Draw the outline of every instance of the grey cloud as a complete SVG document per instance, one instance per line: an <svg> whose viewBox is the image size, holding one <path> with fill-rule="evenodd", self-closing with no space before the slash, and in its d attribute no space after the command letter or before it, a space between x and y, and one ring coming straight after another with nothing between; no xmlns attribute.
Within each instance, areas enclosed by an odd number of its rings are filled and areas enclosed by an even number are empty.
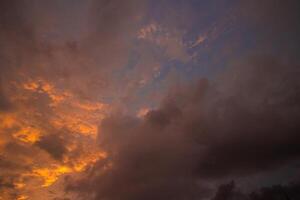
<svg viewBox="0 0 300 200"><path fill-rule="evenodd" d="M2 90L1 87L0 85L0 112L5 111L3 112L11 110L12 106L9 100Z"/></svg>
<svg viewBox="0 0 300 200"><path fill-rule="evenodd" d="M63 138L62 138L57 134L49 134L51 135L46 135L42 137L39 141L36 142L36 145L50 154L54 159L60 160L64 157L63 156L67 151L66 147L66 143Z"/></svg>
<svg viewBox="0 0 300 200"><path fill-rule="evenodd" d="M240 177L272 170L291 163L299 159L300 151L299 124L299 90L299 63L284 62L271 57L252 58L229 70L216 81L201 80L197 84L179 88L169 95L159 108L149 112L144 120L129 116L117 114L105 119L100 127L98 139L100 148L108 152L108 159L101 160L88 170L85 178L79 181L70 182L67 190L76 192L85 199L131 200L140 199L196 199L207 198L212 195L212 188L205 183L227 177ZM0 1L0 44L0 78L2 82L0 88L0 111L7 108L10 103L5 93L14 94L8 83L12 81L23 81L20 73L30 79L40 77L50 82L54 82L55 86L69 90L83 99L96 100L99 94L109 96L124 88L112 74L126 64L132 47L130 42L136 32L139 20L144 11L143 2L135 0L125 1L118 0L108 1L76 1L73 7L66 7L65 2L59 1L20 1ZM6 180L0 182L1 187L10 186L11 170L16 175L25 168L33 167L21 163L36 153L38 147L49 153L54 158L60 161L66 152L65 140L54 134L45 135L33 146L16 143L5 144L4 157L0 159L0 167L10 173L0 172ZM257 26L262 28L266 25L268 30L273 33L295 26L296 34L298 30L296 22L295 1L288 1L288 5L283 10L276 8L259 10L259 17L248 15L252 10L247 9L243 16ZM88 14L85 19L88 23L78 20L77 9L82 4ZM34 102L39 102L43 105L50 103L47 95L37 95ZM50 113L51 107L34 105L40 113ZM294 7L293 12L289 13L287 7ZM80 32L84 23L86 32ZM227 190L232 191L234 187L230 186ZM61 22L61 17L67 21Z"/></svg>
<svg viewBox="0 0 300 200"><path fill-rule="evenodd" d="M299 159L300 153L299 124L299 83L298 79L299 69L297 64L287 65L269 57L252 58L250 62L244 62L242 66L233 67L217 81L213 83L203 80L194 85L178 89L168 95L160 108L149 112L143 120L126 116L118 115L105 119L100 127L99 146L109 153L107 160L102 161L91 170L90 178L84 179L80 182L71 183L67 190L76 191L83 195L88 199L166 199L198 199L210 195L211 188L204 185L205 181L218 180L228 177L236 177L245 176L274 169ZM107 172L101 170L109 163L113 163Z"/></svg>
<svg viewBox="0 0 300 200"><path fill-rule="evenodd" d="M39 91L28 91L23 88L23 83L42 81L53 86L59 94L66 92L71 93L77 101L99 102L99 94L109 96L118 85L118 80L113 79L113 72L125 66L131 46L131 42L135 35L139 22L142 18L144 1L133 0L127 1L116 0L110 1L83 0L67 1L39 1L35 0L23 1L13 0L0 2L0 115L5 114L13 115L13 127L3 128L1 132L1 143L0 176L6 180L16 175L19 179L22 174L31 173L33 168L40 167L46 167L62 159L66 153L71 160L68 164L74 163L81 158L81 151L91 151L90 142L75 136L71 137L69 133L63 133L64 137L62 138L55 134L59 131L50 124L50 120L57 116L54 109L50 105L52 101L48 93ZM37 127L41 133L41 139L33 145L29 143L19 141L12 135L17 131L22 131L23 126ZM67 141L77 146L73 152L67 152L66 145ZM10 195L6 199L16 199L17 196ZM44 152L48 154L57 161L51 160ZM26 179L29 183L26 189L32 183Z"/></svg>
<svg viewBox="0 0 300 200"><path fill-rule="evenodd" d="M133 40L137 31L139 23L143 16L144 5L144 1L131 0L126 2L118 0L108 1L76 1L72 3L68 1L19 1L1 2L1 29L0 40L2 44L0 50L0 57L2 58L0 64L3 81L5 83L14 80L24 80L16 74L22 74L27 78L39 77L50 82L54 82L57 87L73 91L77 96L95 101L99 96L94 91L100 91L103 96L111 94L111 90L118 87L118 81L113 78L113 71L126 66ZM4 83L3 87L7 87L9 85Z"/></svg>
<svg viewBox="0 0 300 200"><path fill-rule="evenodd" d="M300 187L299 183L292 183L285 185L276 185L265 187L263 187L249 193L242 192L236 184L237 183L233 182L233 181L227 184L223 184L219 186L215 196L211 199L214 200L268 200L272 199L277 200L283 199L281 200L292 200L297 199L300 197L299 188Z"/></svg>

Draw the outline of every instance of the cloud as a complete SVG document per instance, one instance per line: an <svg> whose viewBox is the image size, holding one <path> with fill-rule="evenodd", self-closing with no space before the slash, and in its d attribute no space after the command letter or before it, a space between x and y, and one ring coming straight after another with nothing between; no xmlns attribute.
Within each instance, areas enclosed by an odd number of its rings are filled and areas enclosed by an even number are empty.
<svg viewBox="0 0 300 200"><path fill-rule="evenodd" d="M298 122L300 118L299 113L299 71L296 63L287 65L271 57L255 57L227 71L215 82L210 82L203 80L194 85L178 88L168 95L160 108L148 112L143 120L134 117L115 115L103 120L99 134L99 146L108 153L107 160L98 163L83 180L70 184L67 190L76 191L87 199L165 199L197 199L209 196L210 188L203 183L213 180L220 180L226 177L242 177L274 169L299 159L300 153L299 142L300 142Z"/></svg>
<svg viewBox="0 0 300 200"><path fill-rule="evenodd" d="M0 1L0 112L0 174L1 180L0 185L7 185L7 182L18 186L13 189L14 193L10 194L7 189L0 190L0 196L6 199L18 199L26 195L33 199L47 198L49 197L33 197L32 190L39 190L44 186L50 187L64 174L81 171L103 156L95 144L94 139L97 132L97 125L109 107L103 101L103 96L110 96L120 85L113 72L126 66L132 44L140 21L143 17L144 1L131 0L126 2L119 0L108 1L104 0L98 1L92 0L71 2L67 1L17 1L13 0L8 2Z"/></svg>
<svg viewBox="0 0 300 200"><path fill-rule="evenodd" d="M297 199L300 197L299 188L300 187L299 183L291 183L287 185L275 185L267 187L263 187L250 193L245 193L240 190L236 185L233 181L227 184L223 184L219 186L215 196L211 199L214 200L260 200L279 199L283 199L287 200L292 199Z"/></svg>
<svg viewBox="0 0 300 200"><path fill-rule="evenodd" d="M273 29L277 31L283 29L289 28L289 26L293 25L298 27L297 22L297 17L300 14L296 11L299 6L299 2L296 0L288 0L283 3L281 2L277 2L272 0L268 0L263 2L257 1L259 0L255 0L250 2L243 1L236 5L238 6L239 10L238 12L243 19L247 19L251 21L251 22L256 24L256 26L268 26L264 29L272 27L276 29ZM255 9L256 13L253 12Z"/></svg>
<svg viewBox="0 0 300 200"><path fill-rule="evenodd" d="M67 175L71 176L68 191L77 191L79 195L88 199L196 199L207 198L212 195L211 181L227 178L248 176L289 165L299 157L299 127L297 123L299 119L299 65L292 62L280 61L271 57L253 58L226 72L216 81L202 80L195 84L175 87L158 109L141 112L139 117L127 115L136 112L132 109L137 101L144 107L153 107L153 105L142 105L140 97L144 91L153 99L152 91L162 86L152 87L151 83L164 78L160 74L166 73L169 64L176 65L176 70L180 68L174 60L185 64L189 61L187 49L189 31L184 29L195 25L200 16L189 12L190 8L179 9L184 3L169 7L168 1L163 1L164 19L160 20L155 17L148 21L143 18L147 12L145 1L134 0L124 1L120 0L52 1L40 1L36 0L22 1L0 1L0 188L0 196L6 199L24 198L43 187L50 187L56 192L63 187L56 185L58 179ZM293 31L283 31L296 25L296 15L288 12L292 0L288 4L283 10L267 6L267 13L256 4L252 10L242 6L241 20L249 20L252 26L263 28L267 24L267 29L289 34ZM227 27L227 21L215 32L214 25L206 39L199 38L195 44L209 41L217 37L220 31ZM117 113L105 118L97 129L103 117L112 110L118 110L119 103L129 111L122 114ZM49 198L37 194L33 199ZM151 25L150 21L158 21L159 25ZM251 14L257 9L259 16ZM139 41L135 38L140 29ZM192 16L193 23L187 19ZM79 180L71 181L78 176Z"/></svg>
<svg viewBox="0 0 300 200"><path fill-rule="evenodd" d="M14 1L1 3L1 31L0 40L2 44L0 51L1 61L1 78L3 83L9 83L12 81L22 81L22 77L31 78L41 78L47 81L54 82L56 86L70 90L79 97L94 100L98 100L100 96L93 91L100 91L103 96L110 95L112 87L119 87L117 80L113 81L113 71L127 65L130 50L133 46L132 42L138 29L139 21L142 19L144 7L144 1L131 0L125 3L119 0L107 1L102 0L98 1L91 0L85 1L77 1L73 5L67 2L57 1L50 1L42 2L33 0L29 2L20 2ZM10 84L5 84L5 88ZM10 13L17 13L13 15Z"/></svg>
<svg viewBox="0 0 300 200"><path fill-rule="evenodd" d="M42 137L39 141L36 142L36 145L42 149L43 149L49 153L54 159L60 160L62 159L64 154L67 152L65 142L59 135L55 134L50 134L52 135L47 135Z"/></svg>
<svg viewBox="0 0 300 200"><path fill-rule="evenodd" d="M200 35L199 35L196 41L192 44L190 48L193 48L197 46L203 44L201 43L205 42L206 38L207 40L206 36Z"/></svg>
<svg viewBox="0 0 300 200"><path fill-rule="evenodd" d="M8 99L5 95L1 88L0 89L0 112L1 112L5 111L3 112L10 110L12 106Z"/></svg>
<svg viewBox="0 0 300 200"><path fill-rule="evenodd" d="M182 31L181 31L177 29L174 30L170 29L169 31L168 27L164 27L158 24L153 22L143 27L139 30L137 34L137 38L142 41L150 42L150 44L157 46L164 54L168 59L174 60L178 60L183 62L187 62L189 60L189 56L187 52L187 49L186 44L184 44Z"/></svg>

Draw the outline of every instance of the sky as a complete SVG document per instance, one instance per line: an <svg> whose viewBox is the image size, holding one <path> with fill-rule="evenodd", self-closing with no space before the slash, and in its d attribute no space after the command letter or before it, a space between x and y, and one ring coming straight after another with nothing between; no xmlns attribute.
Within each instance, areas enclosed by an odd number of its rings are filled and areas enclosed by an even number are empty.
<svg viewBox="0 0 300 200"><path fill-rule="evenodd" d="M300 32L300 4L297 0L95 0L0 0L0 200L210 200L295 200L300 198Z"/></svg>

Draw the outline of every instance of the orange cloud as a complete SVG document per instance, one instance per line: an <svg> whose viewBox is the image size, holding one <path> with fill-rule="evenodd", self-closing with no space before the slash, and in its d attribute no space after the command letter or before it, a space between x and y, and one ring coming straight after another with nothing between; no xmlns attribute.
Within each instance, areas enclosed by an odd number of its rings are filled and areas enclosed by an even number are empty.
<svg viewBox="0 0 300 200"><path fill-rule="evenodd" d="M39 129L31 127L24 127L26 128L22 128L18 131L13 134L13 138L14 137L19 140L23 142L34 143L34 142L38 141L39 138L41 134L41 131Z"/></svg>
<svg viewBox="0 0 300 200"><path fill-rule="evenodd" d="M109 108L108 105L99 102L83 100L78 97L68 90L59 88L54 84L41 78L31 79L24 78L24 82L13 82L12 87L16 88L11 92L12 102L16 109L6 113L0 113L0 134L0 153L6 153L5 146L9 143L16 143L27 148L33 149L31 151L36 152L35 158L27 157L22 155L22 161L19 157L11 161L18 163L22 162L26 169L16 173L17 178L12 180L12 184L19 195L13 198L20 200L25 200L29 198L28 194L33 190L47 188L51 186L66 174L70 175L84 171L87 167L92 165L100 159L106 158L106 154L93 146L90 141L95 140L97 133L97 127L100 122ZM50 134L54 131L59 132L64 137L69 137L63 134L75 134L82 135L78 138L74 137L65 144L67 149L66 154L61 162L56 161L49 156L47 156L47 152L39 148L36 144L42 136ZM10 193L6 191L0 191L0 196L4 196L7 199L11 199ZM67 133L62 132L59 130L66 130ZM49 97L46 101L42 98ZM81 137L91 139L80 139ZM37 105L32 103L36 101Z"/></svg>

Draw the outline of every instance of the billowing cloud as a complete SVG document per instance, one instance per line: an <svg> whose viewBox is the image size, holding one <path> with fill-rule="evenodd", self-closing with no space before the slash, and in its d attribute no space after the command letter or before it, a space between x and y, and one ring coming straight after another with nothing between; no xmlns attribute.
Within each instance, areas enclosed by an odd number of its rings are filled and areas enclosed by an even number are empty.
<svg viewBox="0 0 300 200"><path fill-rule="evenodd" d="M299 34L297 0L289 0L284 3L270 0L264 2L206 1L92 0L55 0L47 1L33 0L23 1L0 1L0 198L7 200L97 199L201 199L222 198L222 192L218 193L215 186L226 181L247 178L255 183L254 176L265 177L266 173L283 170L283 179L291 179L284 170L298 168L299 154L299 73L298 48ZM248 196L243 185L240 192L232 183L224 189L233 191L234 195ZM248 55L257 55L247 59Z"/></svg>
<svg viewBox="0 0 300 200"><path fill-rule="evenodd" d="M215 82L211 83L206 80L202 80L195 85L179 88L169 95L159 109L148 112L143 120L137 118L119 115L114 115L102 121L99 134L99 144L108 154L107 159L100 162L89 172L88 177L70 185L68 189L82 194L85 199L166 199L198 199L209 194L209 189L203 184L205 180L220 180L226 177L240 177L275 169L293 162L299 158L300 154L299 144L300 140L298 122L300 118L299 111L299 70L296 64L286 65L273 58L265 57L252 59L241 66L233 67Z"/></svg>
<svg viewBox="0 0 300 200"><path fill-rule="evenodd" d="M51 134L53 135L47 135L42 137L36 144L38 146L48 152L53 158L58 159L62 159L63 156L66 152L66 147L65 143L62 138L59 137L59 135Z"/></svg>
<svg viewBox="0 0 300 200"><path fill-rule="evenodd" d="M216 194L212 200L260 200L279 199L283 199L287 200L292 199L296 199L300 197L299 190L299 183L291 183L287 185L274 185L270 187L263 187L259 189L248 194L248 193L243 192L236 186L235 182L232 181L231 183L225 184L219 186L217 191Z"/></svg>

